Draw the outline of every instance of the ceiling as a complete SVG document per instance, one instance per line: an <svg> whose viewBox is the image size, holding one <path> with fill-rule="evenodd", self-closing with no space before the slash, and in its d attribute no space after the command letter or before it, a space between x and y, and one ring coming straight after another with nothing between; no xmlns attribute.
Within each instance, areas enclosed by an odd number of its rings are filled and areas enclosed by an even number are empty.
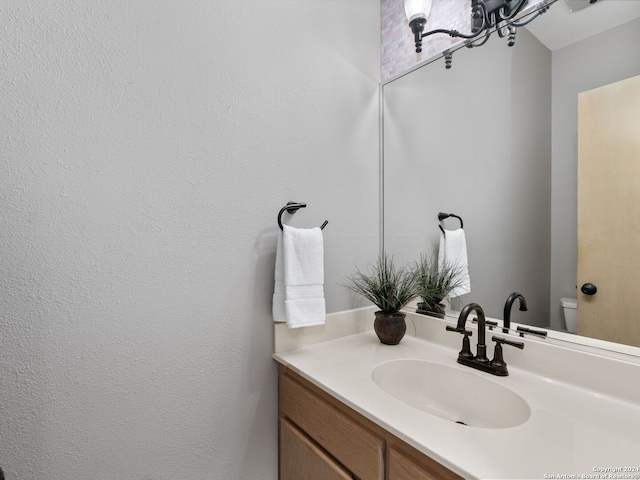
<svg viewBox="0 0 640 480"><path fill-rule="evenodd" d="M553 4L549 10L526 27L532 33L548 48L553 51L607 30L640 17L640 0L601 0L580 10L570 12L565 0L559 0ZM589 4L589 0L577 0L585 4ZM571 0L571 4L577 4L576 0Z"/></svg>

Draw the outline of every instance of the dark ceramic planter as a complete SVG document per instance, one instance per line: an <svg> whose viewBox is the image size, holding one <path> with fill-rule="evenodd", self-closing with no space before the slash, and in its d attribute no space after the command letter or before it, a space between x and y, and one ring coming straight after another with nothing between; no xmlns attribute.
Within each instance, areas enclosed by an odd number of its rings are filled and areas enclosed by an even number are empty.
<svg viewBox="0 0 640 480"><path fill-rule="evenodd" d="M374 329L381 343L389 345L397 345L403 337L406 331L405 313L385 314L381 311L377 311L375 314Z"/></svg>
<svg viewBox="0 0 640 480"><path fill-rule="evenodd" d="M445 305L441 304L437 304L436 306L431 306L425 302L421 302L417 304L416 313L434 316L440 318L444 318L445 314Z"/></svg>

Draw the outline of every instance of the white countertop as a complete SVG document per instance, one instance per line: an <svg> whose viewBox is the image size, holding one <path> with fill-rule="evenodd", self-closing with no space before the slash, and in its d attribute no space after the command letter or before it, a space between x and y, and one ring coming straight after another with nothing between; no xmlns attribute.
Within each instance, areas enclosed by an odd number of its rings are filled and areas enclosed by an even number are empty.
<svg viewBox="0 0 640 480"><path fill-rule="evenodd" d="M504 357L509 366L510 376L496 377L456 363L458 348L411 336L409 331L398 346L381 345L373 330L273 354L276 360L411 445L465 478L499 479L590 478L640 478L640 404L625 397L582 387L577 384L520 368L517 364L526 364L527 352L505 347ZM419 359L441 363L470 372L507 387L524 398L531 408L531 417L523 424L513 428L487 429L461 425L424 412L406 404L386 393L372 381L371 372L380 363L403 358ZM629 376L629 365L625 365L617 382L640 389L640 375ZM602 473L596 469L631 468L627 471ZM482 402L483 398L476 398L473 391L469 391L469 402ZM532 356L538 354L534 345L530 348ZM471 338L474 353L476 335ZM487 344L492 336L487 330ZM519 360L510 363L510 356ZM462 338L452 336L459 343Z"/></svg>

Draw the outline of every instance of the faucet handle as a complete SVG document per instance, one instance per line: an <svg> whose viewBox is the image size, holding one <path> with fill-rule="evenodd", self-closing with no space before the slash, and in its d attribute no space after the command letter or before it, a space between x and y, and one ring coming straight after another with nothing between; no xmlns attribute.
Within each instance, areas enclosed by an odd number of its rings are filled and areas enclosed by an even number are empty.
<svg viewBox="0 0 640 480"><path fill-rule="evenodd" d="M498 326L498 322L494 321L486 320L485 322L489 330L493 330L493 328ZM478 321L477 317L475 317L472 319L472 323L478 323Z"/></svg>
<svg viewBox="0 0 640 480"><path fill-rule="evenodd" d="M447 325L445 330L459 333L464 335L462 347L461 351L459 353L459 359L461 358L472 359L473 357L471 350L469 337L472 335L472 332L464 329L463 328L459 329L457 327L453 327L449 325Z"/></svg>
<svg viewBox="0 0 640 480"><path fill-rule="evenodd" d="M492 336L492 341L496 342L496 346L501 346L499 345L504 344L512 346L520 349L524 349L524 343L520 342L515 342L507 340L504 338L500 337Z"/></svg>
<svg viewBox="0 0 640 480"><path fill-rule="evenodd" d="M541 337L545 337L547 336L547 332L543 330L536 330L528 328L529 327L518 326L517 329L518 334L519 333L520 337L524 337L525 332L526 333L539 336Z"/></svg>
<svg viewBox="0 0 640 480"><path fill-rule="evenodd" d="M449 325L447 325L446 328L447 331L455 332L468 336L472 336L473 332L471 331L466 330L462 328L453 327Z"/></svg>
<svg viewBox="0 0 640 480"><path fill-rule="evenodd" d="M495 374L501 376L507 376L508 374L507 364L504 360L503 355L502 344L506 344L517 348L524 349L524 344L520 342L513 342L501 337L492 336L492 340L496 343L494 350L494 358L491 360L490 365L492 367Z"/></svg>

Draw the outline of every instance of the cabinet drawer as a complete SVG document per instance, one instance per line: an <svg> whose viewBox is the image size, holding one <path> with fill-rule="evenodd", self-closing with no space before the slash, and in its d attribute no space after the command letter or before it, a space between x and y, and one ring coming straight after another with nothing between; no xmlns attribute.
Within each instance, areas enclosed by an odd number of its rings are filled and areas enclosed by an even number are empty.
<svg viewBox="0 0 640 480"><path fill-rule="evenodd" d="M438 463L426 456L421 456L421 461L416 460L394 446L389 449L389 465L388 480L443 480L462 479L457 475Z"/></svg>
<svg viewBox="0 0 640 480"><path fill-rule="evenodd" d="M288 418L357 477L369 480L377 479L382 480L384 476L384 466L383 459L385 443L382 438L374 434L287 375L281 375L280 380L280 396L281 414Z"/></svg>
<svg viewBox="0 0 640 480"><path fill-rule="evenodd" d="M310 440L305 435L286 419L280 419L280 480L353 480L352 476Z"/></svg>

